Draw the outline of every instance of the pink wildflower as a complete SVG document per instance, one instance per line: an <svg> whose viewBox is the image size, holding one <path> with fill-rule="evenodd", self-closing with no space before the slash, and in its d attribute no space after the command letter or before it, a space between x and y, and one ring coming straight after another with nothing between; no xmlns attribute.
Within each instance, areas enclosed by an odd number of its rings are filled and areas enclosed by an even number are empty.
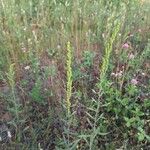
<svg viewBox="0 0 150 150"><path fill-rule="evenodd" d="M122 48L127 49L130 47L128 43L126 43L122 45Z"/></svg>
<svg viewBox="0 0 150 150"><path fill-rule="evenodd" d="M131 84L136 85L138 84L138 81L136 79L132 79L131 82Z"/></svg>

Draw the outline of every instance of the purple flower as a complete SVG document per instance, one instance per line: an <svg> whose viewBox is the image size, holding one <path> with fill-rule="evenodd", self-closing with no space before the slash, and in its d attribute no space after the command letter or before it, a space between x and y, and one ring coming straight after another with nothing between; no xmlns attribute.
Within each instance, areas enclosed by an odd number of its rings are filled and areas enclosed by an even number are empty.
<svg viewBox="0 0 150 150"><path fill-rule="evenodd" d="M122 48L127 49L130 47L128 43L124 43L122 46Z"/></svg>

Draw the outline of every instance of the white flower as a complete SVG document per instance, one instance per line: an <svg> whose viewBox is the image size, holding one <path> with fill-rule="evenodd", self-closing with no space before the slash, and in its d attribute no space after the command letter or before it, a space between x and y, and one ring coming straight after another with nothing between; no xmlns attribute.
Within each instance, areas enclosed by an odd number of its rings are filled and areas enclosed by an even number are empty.
<svg viewBox="0 0 150 150"><path fill-rule="evenodd" d="M57 49L60 49L62 47L59 45L57 45Z"/></svg>
<svg viewBox="0 0 150 150"><path fill-rule="evenodd" d="M120 71L116 73L112 72L111 75L111 76L118 77L120 78L123 74L123 71L120 70Z"/></svg>
<svg viewBox="0 0 150 150"><path fill-rule="evenodd" d="M105 34L103 32L102 37L105 38Z"/></svg>
<svg viewBox="0 0 150 150"><path fill-rule="evenodd" d="M25 70L29 70L30 68L30 66L28 66L24 67Z"/></svg>
<svg viewBox="0 0 150 150"><path fill-rule="evenodd" d="M142 32L142 30L140 29L138 29L138 32Z"/></svg>
<svg viewBox="0 0 150 150"><path fill-rule="evenodd" d="M111 74L111 76L115 76L116 75L113 71Z"/></svg>
<svg viewBox="0 0 150 150"><path fill-rule="evenodd" d="M118 74L117 72L117 76L120 77L121 77L123 72L121 70Z"/></svg>
<svg viewBox="0 0 150 150"><path fill-rule="evenodd" d="M22 47L21 50L25 53L27 50L25 47Z"/></svg>
<svg viewBox="0 0 150 150"><path fill-rule="evenodd" d="M10 139L12 136L10 131L7 131L7 134Z"/></svg>
<svg viewBox="0 0 150 150"><path fill-rule="evenodd" d="M22 29L25 31L28 29L25 27Z"/></svg>

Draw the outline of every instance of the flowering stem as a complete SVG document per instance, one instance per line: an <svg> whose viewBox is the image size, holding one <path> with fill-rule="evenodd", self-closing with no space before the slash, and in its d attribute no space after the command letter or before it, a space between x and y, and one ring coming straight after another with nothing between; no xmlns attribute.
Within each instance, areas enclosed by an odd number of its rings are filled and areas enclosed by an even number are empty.
<svg viewBox="0 0 150 150"><path fill-rule="evenodd" d="M69 41L67 44L67 92L66 101L68 116L70 114L70 110L71 104L70 100L72 92L72 66L71 68L72 62L72 56L71 45Z"/></svg>

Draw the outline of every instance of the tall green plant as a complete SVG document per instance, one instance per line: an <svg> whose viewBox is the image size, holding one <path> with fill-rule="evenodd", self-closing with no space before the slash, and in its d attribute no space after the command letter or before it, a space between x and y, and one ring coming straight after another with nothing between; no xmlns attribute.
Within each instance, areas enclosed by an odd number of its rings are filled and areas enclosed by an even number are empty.
<svg viewBox="0 0 150 150"><path fill-rule="evenodd" d="M72 66L71 68L72 62L72 54L71 45L69 41L67 44L67 94L66 99L67 111L69 115L70 113L71 102L70 102L72 91Z"/></svg>
<svg viewBox="0 0 150 150"><path fill-rule="evenodd" d="M100 78L102 82L103 80L104 79L108 69L110 57L112 51L113 45L114 42L117 36L118 31L119 32L121 25L120 23L117 23L117 25L115 25L113 29L112 34L109 39L106 43L105 48L105 54L103 58L102 65L100 69Z"/></svg>
<svg viewBox="0 0 150 150"><path fill-rule="evenodd" d="M11 88L12 100L11 102L13 103L13 109L14 117L15 115L17 122L19 119L18 108L18 104L15 92L15 66L14 68L15 64L11 64L9 68L9 70L7 74L7 76L10 88Z"/></svg>

